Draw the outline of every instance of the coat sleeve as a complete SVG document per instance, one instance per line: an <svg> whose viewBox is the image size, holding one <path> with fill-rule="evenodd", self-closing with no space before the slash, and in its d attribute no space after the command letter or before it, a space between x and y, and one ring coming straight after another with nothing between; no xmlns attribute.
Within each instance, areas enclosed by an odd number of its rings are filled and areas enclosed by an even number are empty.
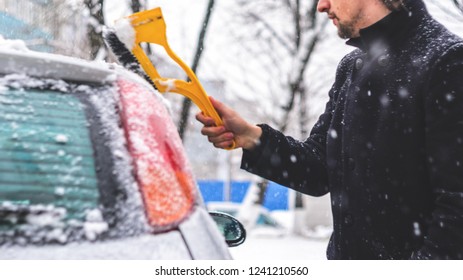
<svg viewBox="0 0 463 280"><path fill-rule="evenodd" d="M259 125L262 129L263 133L257 147L251 151L244 150L242 159L241 168L260 176L308 195L317 196L321 196L329 192L326 164L326 135L330 124L333 105L332 90L330 90L330 98L323 113L312 130L310 136L304 141L298 141L291 137L287 136L265 124Z"/></svg>
<svg viewBox="0 0 463 280"><path fill-rule="evenodd" d="M427 160L430 184L432 188L433 196L432 215L427 227L424 238L424 246L413 254L412 258L421 259L463 259L463 253L463 43L459 43L448 50L437 63L430 81L431 86L425 101L426 119L426 136Z"/></svg>

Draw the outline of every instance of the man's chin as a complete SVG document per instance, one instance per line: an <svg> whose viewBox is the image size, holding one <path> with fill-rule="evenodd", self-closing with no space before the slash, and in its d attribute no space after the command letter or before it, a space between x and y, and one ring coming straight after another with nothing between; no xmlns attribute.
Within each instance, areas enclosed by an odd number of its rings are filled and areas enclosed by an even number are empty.
<svg viewBox="0 0 463 280"><path fill-rule="evenodd" d="M338 36L342 39L349 39L353 37L348 36L350 35L345 34L338 30Z"/></svg>
<svg viewBox="0 0 463 280"><path fill-rule="evenodd" d="M349 39L347 38L342 34L339 32L338 33L338 37L342 39Z"/></svg>
<svg viewBox="0 0 463 280"><path fill-rule="evenodd" d="M356 37L359 37L354 34L355 32L350 28L346 27L339 24L337 27L338 29L338 36L343 39L348 39Z"/></svg>

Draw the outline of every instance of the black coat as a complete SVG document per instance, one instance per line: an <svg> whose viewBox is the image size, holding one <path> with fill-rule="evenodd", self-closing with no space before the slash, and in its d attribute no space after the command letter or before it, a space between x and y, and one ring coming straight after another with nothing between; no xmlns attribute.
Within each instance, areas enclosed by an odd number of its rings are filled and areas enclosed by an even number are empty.
<svg viewBox="0 0 463 280"><path fill-rule="evenodd" d="M255 150L243 152L242 168L303 193L319 197L330 192L334 226L334 230L327 251L328 259L352 259L463 258L463 41L431 18L421 0L407 1L408 9L392 13L380 21L360 32L360 38L348 40L348 44L358 47L340 62L326 108L312 130L309 138L302 142L286 136L266 125L261 125L263 132L260 144Z"/></svg>

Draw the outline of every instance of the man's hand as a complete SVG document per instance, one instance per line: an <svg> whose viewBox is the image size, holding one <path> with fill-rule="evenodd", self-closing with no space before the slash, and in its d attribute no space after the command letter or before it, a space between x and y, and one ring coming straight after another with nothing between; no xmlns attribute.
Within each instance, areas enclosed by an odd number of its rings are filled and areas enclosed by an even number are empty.
<svg viewBox="0 0 463 280"><path fill-rule="evenodd" d="M215 121L210 117L206 116L201 112L196 115L196 119L204 125L201 131L202 134L208 137L208 141L212 143L215 147L225 149L231 146L234 139L236 148L240 148L251 150L256 146L262 133L262 131L260 127L251 124L246 121L236 112L229 107L218 101L210 97L211 102L214 107L223 120L223 126L215 126Z"/></svg>

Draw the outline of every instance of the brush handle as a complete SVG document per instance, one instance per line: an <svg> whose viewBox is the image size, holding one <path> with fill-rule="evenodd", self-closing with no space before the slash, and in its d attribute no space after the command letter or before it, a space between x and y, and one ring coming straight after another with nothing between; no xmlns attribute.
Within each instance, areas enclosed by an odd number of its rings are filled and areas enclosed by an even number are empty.
<svg viewBox="0 0 463 280"><path fill-rule="evenodd" d="M208 95L192 70L167 47L166 51L173 60L178 63L192 81L188 82L182 80L163 78L159 74L144 52L139 45L135 45L132 51L139 61L142 67L158 89L158 91L163 93L170 92L174 92L182 95L188 98L206 115L214 119L216 126L224 126L223 121L211 103ZM234 140L232 146L228 150L234 149L236 146Z"/></svg>
<svg viewBox="0 0 463 280"><path fill-rule="evenodd" d="M195 74L188 65L181 60L172 50L167 42L166 29L166 25L163 18L161 8L156 8L151 10L139 12L129 16L132 25L136 32L136 43L132 51L144 70L160 92L174 92L183 95L191 100L206 115L214 119L216 126L223 126L223 121L211 103L209 97L201 84ZM184 70L190 80L190 82L180 80L163 78L159 74L145 53L139 45L142 41L155 44L162 46L170 57ZM232 146L228 149L233 149L237 146L234 140Z"/></svg>

